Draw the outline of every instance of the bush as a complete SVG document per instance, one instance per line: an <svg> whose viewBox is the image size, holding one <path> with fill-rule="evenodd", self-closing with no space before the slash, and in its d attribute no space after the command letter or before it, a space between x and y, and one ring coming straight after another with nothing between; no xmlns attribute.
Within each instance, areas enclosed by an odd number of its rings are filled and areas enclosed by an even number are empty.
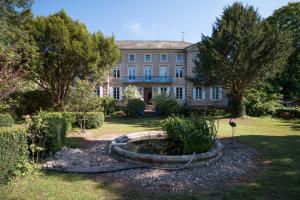
<svg viewBox="0 0 300 200"><path fill-rule="evenodd" d="M47 127L45 129L47 130L42 130L46 133L44 135L46 143L45 146L46 151L50 151L54 152L58 150L62 147L64 141L67 134L70 130L72 126L72 122L67 113L51 112L40 112L37 117L40 117L42 121L46 123Z"/></svg>
<svg viewBox="0 0 300 200"><path fill-rule="evenodd" d="M0 127L10 127L14 124L14 120L12 116L9 114L0 114Z"/></svg>
<svg viewBox="0 0 300 200"><path fill-rule="evenodd" d="M282 95L278 93L272 93L268 91L266 91L262 89L251 89L246 92L246 97L245 101L246 111L247 115L254 116L260 116L273 115L277 109L281 107L280 101L282 97Z"/></svg>
<svg viewBox="0 0 300 200"><path fill-rule="evenodd" d="M220 116L224 117L228 115L229 115L229 111L227 108L211 107L198 107L194 106L194 107L186 105L185 105L181 107L179 112L181 113L179 114L186 116L186 117L195 116L201 116L216 117L220 117Z"/></svg>
<svg viewBox="0 0 300 200"><path fill-rule="evenodd" d="M85 128L90 129L94 128L98 128L101 127L104 121L104 116L103 112L88 112L87 114L86 112L85 123ZM76 118L77 122L76 123L79 128L80 126L80 121L78 120L82 120L82 114L84 113L76 113Z"/></svg>
<svg viewBox="0 0 300 200"><path fill-rule="evenodd" d="M133 99L129 100L126 108L127 112L127 115L131 117L135 117L142 116L144 113L145 106L144 102L140 99Z"/></svg>
<svg viewBox="0 0 300 200"><path fill-rule="evenodd" d="M10 108L11 113L14 115L18 118L20 118L24 115L31 115L36 113L40 110L51 110L53 106L52 99L51 101L51 96L48 92L40 90L35 90L31 91L21 92L16 92L11 95L10 96L10 97L6 102Z"/></svg>
<svg viewBox="0 0 300 200"><path fill-rule="evenodd" d="M0 128L0 185L6 183L11 178L15 175L15 172L18 166L19 165L27 160L28 156L28 150L26 130L24 129L19 128L15 128L11 127L13 128Z"/></svg>
<svg viewBox="0 0 300 200"><path fill-rule="evenodd" d="M152 103L155 105L157 113L163 116L168 116L173 114L177 114L179 111L180 106L177 100L174 96L170 95L163 94L159 94L153 98Z"/></svg>
<svg viewBox="0 0 300 200"><path fill-rule="evenodd" d="M106 97L102 97L100 98L101 104L101 105L103 108L104 112L106 116L112 113L116 110L116 100L114 98L107 96Z"/></svg>
<svg viewBox="0 0 300 200"><path fill-rule="evenodd" d="M163 129L166 131L167 137L170 140L174 143L177 144L176 147L178 151L182 151L183 153L190 154L194 152L199 153L207 152L212 146L217 134L217 127L214 121L204 119L204 118L192 116L191 118L185 118L173 116L168 118L162 122Z"/></svg>
<svg viewBox="0 0 300 200"><path fill-rule="evenodd" d="M299 119L300 117L300 107L282 107L284 108L277 109L274 114L273 116L279 118L288 120L293 119Z"/></svg>

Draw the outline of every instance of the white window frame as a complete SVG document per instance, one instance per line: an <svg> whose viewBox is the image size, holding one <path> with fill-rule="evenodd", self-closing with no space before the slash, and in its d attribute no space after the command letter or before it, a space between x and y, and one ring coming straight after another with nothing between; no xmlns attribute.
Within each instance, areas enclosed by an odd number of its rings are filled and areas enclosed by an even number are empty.
<svg viewBox="0 0 300 200"><path fill-rule="evenodd" d="M101 86L96 86L96 96L101 97L103 97L103 87Z"/></svg>
<svg viewBox="0 0 300 200"><path fill-rule="evenodd" d="M128 81L135 81L136 77L136 71L137 69L135 65L128 65L127 67L127 71ZM134 69L134 76L131 77L133 77L131 80L130 76L131 78L129 71L132 69Z"/></svg>
<svg viewBox="0 0 300 200"><path fill-rule="evenodd" d="M179 78L180 79L184 77L184 69L182 65L176 65L175 70L175 78ZM182 76L180 77L181 76L177 77L177 70L181 70L182 72Z"/></svg>
<svg viewBox="0 0 300 200"><path fill-rule="evenodd" d="M119 87L113 87L112 90L112 97L116 100L120 100L121 98L121 88ZM118 91L118 95L117 93Z"/></svg>
<svg viewBox="0 0 300 200"><path fill-rule="evenodd" d="M214 101L218 101L222 100L223 96L223 89L220 87L211 87L210 90L210 99ZM215 91L217 88L217 92L216 94ZM217 97L216 96L217 93Z"/></svg>
<svg viewBox="0 0 300 200"><path fill-rule="evenodd" d="M144 56L144 62L152 62L152 54L148 53L145 53ZM146 60L146 56L150 56L150 60L148 61Z"/></svg>
<svg viewBox="0 0 300 200"><path fill-rule="evenodd" d="M136 62L136 54L134 53L129 53L128 56L128 62ZM130 60L130 56L133 55L134 56L134 60L132 61Z"/></svg>
<svg viewBox="0 0 300 200"><path fill-rule="evenodd" d="M174 94L177 100L184 100L185 98L185 89L184 91L185 87L177 86L179 87L175 87ZM177 98L177 89L179 89L179 88L183 89L180 91L182 91L182 95L180 96L183 98Z"/></svg>
<svg viewBox="0 0 300 200"><path fill-rule="evenodd" d="M205 88L203 87L193 87L193 99L196 100L205 100ZM200 89L201 97L200 99L198 95L197 97L197 90Z"/></svg>
<svg viewBox="0 0 300 200"><path fill-rule="evenodd" d="M144 79L150 81L152 79L153 75L153 66L151 65L144 65L143 68ZM145 70L147 69L151 69L151 73L150 76L149 76L146 78Z"/></svg>
<svg viewBox="0 0 300 200"><path fill-rule="evenodd" d="M113 77L115 79L119 79L121 76L121 72L120 67L115 67L117 68L113 68L112 78ZM119 77L116 76L115 78L115 71L119 71ZM116 74L117 74L117 73L116 72Z"/></svg>
<svg viewBox="0 0 300 200"><path fill-rule="evenodd" d="M176 55L176 62L179 63L183 63L184 58L182 53L177 53ZM178 59L177 55L178 57L180 55L182 58L182 60L178 60Z"/></svg>
<svg viewBox="0 0 300 200"><path fill-rule="evenodd" d="M166 53L161 53L160 56L160 62L168 62L168 54ZM164 61L162 60L162 56L165 55L166 56L166 60Z"/></svg>
<svg viewBox="0 0 300 200"><path fill-rule="evenodd" d="M158 93L161 94L163 93L162 89L166 90L165 91L165 94L168 95L170 91L170 88L166 86L160 86L158 89Z"/></svg>

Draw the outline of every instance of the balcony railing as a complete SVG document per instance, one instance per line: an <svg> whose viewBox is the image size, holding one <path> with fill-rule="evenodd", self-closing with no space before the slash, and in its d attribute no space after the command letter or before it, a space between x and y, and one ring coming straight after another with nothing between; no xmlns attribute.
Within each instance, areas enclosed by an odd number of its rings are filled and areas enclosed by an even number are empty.
<svg viewBox="0 0 300 200"><path fill-rule="evenodd" d="M170 76L127 76L122 78L123 82L128 83L171 83L172 81L172 77Z"/></svg>

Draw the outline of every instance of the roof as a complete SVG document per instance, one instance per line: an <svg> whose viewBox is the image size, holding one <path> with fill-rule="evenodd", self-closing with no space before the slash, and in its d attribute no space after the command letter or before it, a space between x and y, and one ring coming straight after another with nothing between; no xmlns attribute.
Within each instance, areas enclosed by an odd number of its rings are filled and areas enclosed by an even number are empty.
<svg viewBox="0 0 300 200"><path fill-rule="evenodd" d="M189 46L193 44L194 43L191 43L183 41L168 41L150 40L123 40L121 41L116 41L116 43L119 47L121 49L169 49L171 50L184 49Z"/></svg>

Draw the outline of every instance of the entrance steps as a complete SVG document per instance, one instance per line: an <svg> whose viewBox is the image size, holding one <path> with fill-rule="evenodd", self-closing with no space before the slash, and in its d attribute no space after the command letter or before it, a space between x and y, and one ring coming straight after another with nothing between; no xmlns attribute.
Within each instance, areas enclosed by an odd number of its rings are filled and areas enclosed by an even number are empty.
<svg viewBox="0 0 300 200"><path fill-rule="evenodd" d="M146 106L145 104L144 116L148 117L155 116L156 116L155 107L154 105L147 104Z"/></svg>

